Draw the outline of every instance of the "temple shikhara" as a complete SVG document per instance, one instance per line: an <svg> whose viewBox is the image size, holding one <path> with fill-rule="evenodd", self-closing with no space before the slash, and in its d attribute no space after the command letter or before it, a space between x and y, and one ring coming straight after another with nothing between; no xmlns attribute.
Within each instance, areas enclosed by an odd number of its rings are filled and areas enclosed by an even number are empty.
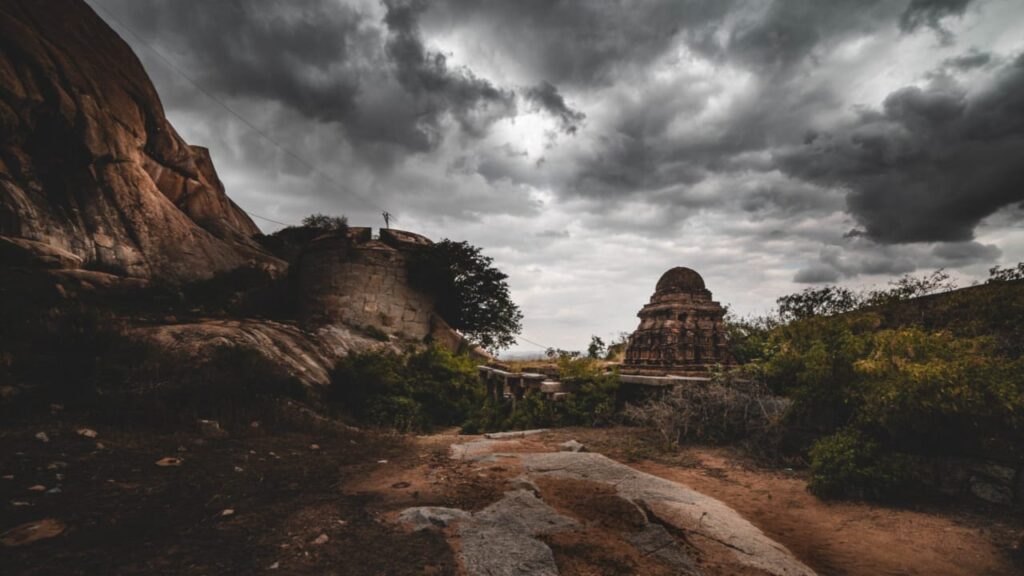
<svg viewBox="0 0 1024 576"><path fill-rule="evenodd" d="M718 303L712 300L711 292L706 289L703 278L694 270L684 267L676 267L662 275L650 300L639 312L640 325L629 339L622 373L655 376L675 375L680 376L704 376L716 365L734 365L725 335L723 319L726 310Z"/></svg>

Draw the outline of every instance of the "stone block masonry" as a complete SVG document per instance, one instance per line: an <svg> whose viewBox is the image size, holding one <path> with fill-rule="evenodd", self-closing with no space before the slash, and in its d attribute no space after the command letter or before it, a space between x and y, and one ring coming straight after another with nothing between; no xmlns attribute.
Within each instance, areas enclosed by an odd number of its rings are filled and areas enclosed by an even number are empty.
<svg viewBox="0 0 1024 576"><path fill-rule="evenodd" d="M425 238L408 232L381 230L381 240L369 239L366 234L321 237L311 243L298 259L296 276L300 314L306 322L326 324L339 323L357 327L371 326L389 335L414 340L422 340L440 327L448 328L434 312L434 301L430 296L416 290L409 284L406 268L407 257L413 251L431 242Z"/></svg>

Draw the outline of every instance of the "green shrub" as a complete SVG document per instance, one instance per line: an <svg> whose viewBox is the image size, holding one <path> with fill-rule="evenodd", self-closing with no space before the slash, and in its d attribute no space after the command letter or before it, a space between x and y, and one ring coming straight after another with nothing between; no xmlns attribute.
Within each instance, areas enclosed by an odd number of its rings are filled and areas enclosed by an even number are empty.
<svg viewBox="0 0 1024 576"><path fill-rule="evenodd" d="M441 346L431 346L421 351L403 356L390 352L369 352L352 354L340 360L332 372L331 383L326 398L338 411L367 424L406 432L428 430L438 426L461 425L482 402L484 393L476 373L475 365L467 355L455 355Z"/></svg>
<svg viewBox="0 0 1024 576"><path fill-rule="evenodd" d="M909 476L905 459L898 454L886 451L875 441L857 430L845 429L815 441L809 452L811 476L808 489L819 497L883 499L895 495L905 486Z"/></svg>

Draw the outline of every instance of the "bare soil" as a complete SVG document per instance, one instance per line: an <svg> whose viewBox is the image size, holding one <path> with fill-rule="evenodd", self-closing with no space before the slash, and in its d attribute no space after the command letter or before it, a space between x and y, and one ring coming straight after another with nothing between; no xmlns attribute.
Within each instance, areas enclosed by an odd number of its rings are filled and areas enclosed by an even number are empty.
<svg viewBox="0 0 1024 576"><path fill-rule="evenodd" d="M467 440L453 432L417 437L360 432L322 432L247 426L219 439L205 437L197 430L170 435L100 427L60 412L0 427L0 534L22 524L52 519L45 537L16 546L0 546L0 575L81 574L459 574L457 561L444 531L407 532L390 520L408 506L448 506L476 512L497 500L521 471L499 461L489 466L473 466L448 459L449 445ZM809 494L800 472L760 467L740 452L723 448L689 447L671 455L651 450L651 441L632 429L566 429L508 444L509 449L550 450L570 438L646 472L680 482L725 502L823 575L1007 575L1024 573L1014 548L1024 535L1024 521L1018 516L949 504L903 509L856 503L828 503ZM665 566L636 552L625 541L641 527L642 514L607 488L585 481L545 479L539 489L558 511L579 521L585 530L545 536L562 574L663 574ZM182 459L179 466L157 466L156 461L169 457ZM83 426L97 429L94 439L76 433ZM701 558L702 566L714 566L713 558Z"/></svg>
<svg viewBox="0 0 1024 576"><path fill-rule="evenodd" d="M385 493L395 493L397 498L418 501L417 491L402 484L403 471L430 462L434 455L421 453L404 438L373 434L320 434L296 431L268 433L259 428L235 433L225 439L205 439L196 432L169 436L100 428L94 440L78 435L75 430L90 423L55 417L0 430L0 532L25 523L53 517L67 527L60 535L15 547L0 547L0 575L127 574L456 574L455 558L442 535L429 531L408 533L380 519L392 509ZM383 495L348 488L384 470L394 478ZM447 505L469 505L478 497L472 490L454 490L451 496L437 492L424 499ZM182 458L180 466L158 467L155 462L166 457ZM59 493L28 490L35 485L60 489ZM34 437L45 431L49 443Z"/></svg>

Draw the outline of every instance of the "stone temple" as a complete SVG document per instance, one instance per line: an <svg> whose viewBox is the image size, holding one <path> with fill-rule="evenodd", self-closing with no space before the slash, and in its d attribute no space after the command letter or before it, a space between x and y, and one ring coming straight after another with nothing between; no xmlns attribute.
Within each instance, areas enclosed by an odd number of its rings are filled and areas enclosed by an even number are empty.
<svg viewBox="0 0 1024 576"><path fill-rule="evenodd" d="M685 376L705 375L716 365L730 365L735 363L730 353L725 335L723 319L726 310L718 303L714 301L701 276L690 268L676 267L662 275L649 302L638 314L641 321L639 327L629 338L622 373L656 376L672 375Z"/></svg>

